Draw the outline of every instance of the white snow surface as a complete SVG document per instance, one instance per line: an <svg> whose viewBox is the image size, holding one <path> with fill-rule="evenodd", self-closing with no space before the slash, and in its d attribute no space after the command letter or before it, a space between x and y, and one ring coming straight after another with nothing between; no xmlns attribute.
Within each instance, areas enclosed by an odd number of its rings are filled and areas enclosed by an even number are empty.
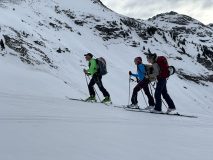
<svg viewBox="0 0 213 160"><path fill-rule="evenodd" d="M193 82L179 79L177 75L172 76L168 81L168 90L175 103L179 113L199 116L195 119L131 112L118 108L97 104L92 104L67 100L66 97L81 98L88 98L88 93L86 81L82 71L87 65L83 55L89 51L97 57L103 56L107 61L109 74L103 77L103 84L111 94L112 100L115 105L128 104L128 70L136 71L133 59L137 56L142 56L144 63L147 63L144 55L140 55L143 47L135 48L129 46L120 38L115 40L103 41L99 35L89 28L95 26L94 22L90 21L82 27L77 25L63 14L58 14L54 11L56 4L62 9L73 11L77 17L84 17L81 15L91 15L101 20L100 25L104 21L118 21L122 16L88 0L53 0L40 1L28 0L15 4L2 1L0 7L0 35L8 35L16 37L11 27L20 32L24 31L30 35L24 40L30 43L37 40L45 41L45 46L38 46L51 60L57 68L52 68L45 62L37 51L30 50L30 58L43 62L39 65L29 65L20 61L19 54L6 46L6 51L1 52L0 63L0 160L102 160L137 160L141 159L152 160L158 159L163 160L212 160L213 151L213 85L209 82L204 82L207 86L199 85ZM213 73L194 61L196 56L194 46L188 44L186 49L192 57L182 56L183 61L169 59L169 63L189 74L198 75L208 75ZM157 33L154 37L160 42L156 42L143 44L147 47L151 47L153 52L157 52L168 57L175 57L177 52L172 46L172 42L167 45ZM75 32L70 31L64 27L59 30L49 27L49 22L55 23L54 18L70 25ZM59 47L63 49L68 47L71 52L55 53ZM145 107L145 103L140 92L139 95L139 106ZM136 85L132 82L131 89ZM136 40L140 41L139 37L135 36ZM98 90L99 96L104 98ZM133 30L131 35L136 35ZM39 26L38 22L44 24Z"/></svg>
<svg viewBox="0 0 213 160"><path fill-rule="evenodd" d="M120 109L98 104L89 104L82 102L76 102L67 100L60 98L56 98L33 96L26 96L6 94L0 93L1 108L0 109L0 129L1 127L0 138L1 142L0 147L0 159L9 160L29 160L64 160L68 159L79 160L127 160L132 159L137 160L142 159L153 160L157 159L170 160L172 159L177 160L181 159L184 160L211 160L213 155L212 151L213 127L212 129L213 121L212 116L202 115L198 113L199 119L194 119L147 114L131 112Z"/></svg>

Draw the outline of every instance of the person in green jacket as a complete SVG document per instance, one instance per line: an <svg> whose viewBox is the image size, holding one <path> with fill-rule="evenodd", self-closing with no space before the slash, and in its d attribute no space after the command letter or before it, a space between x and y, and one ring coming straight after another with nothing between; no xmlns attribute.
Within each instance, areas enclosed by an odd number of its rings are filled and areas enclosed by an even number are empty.
<svg viewBox="0 0 213 160"><path fill-rule="evenodd" d="M105 98L102 101L102 103L111 102L111 100L110 96L108 92L104 87L102 81L102 75L99 74L98 70L98 66L96 60L94 59L92 54L90 53L84 55L87 62L88 60L89 64L89 69L84 69L84 73L88 76L92 76L92 80L91 78L90 82L88 86L90 95L91 96L84 101L96 101L95 95L94 85L97 84L100 90L103 94Z"/></svg>

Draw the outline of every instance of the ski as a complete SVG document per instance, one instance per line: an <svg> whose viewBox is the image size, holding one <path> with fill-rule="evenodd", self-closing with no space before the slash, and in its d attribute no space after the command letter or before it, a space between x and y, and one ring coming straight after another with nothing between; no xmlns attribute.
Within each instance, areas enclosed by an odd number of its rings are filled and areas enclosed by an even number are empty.
<svg viewBox="0 0 213 160"><path fill-rule="evenodd" d="M65 97L69 100L77 101L86 102L85 100L81 99L73 98L67 97Z"/></svg>
<svg viewBox="0 0 213 160"><path fill-rule="evenodd" d="M66 97L68 100L77 101L88 103L94 103L103 104L107 106L112 106L118 108L122 108L126 110L126 111L139 112L147 113L152 114L166 115L169 116L176 116L190 118L198 118L197 116L189 115L181 114L177 112L175 113L164 113L166 112L159 113L155 113L151 112L148 110L143 109L139 108L139 109L134 108L130 108L125 105L114 105L105 103L97 102L88 102L82 99L81 99Z"/></svg>
<svg viewBox="0 0 213 160"><path fill-rule="evenodd" d="M99 102L89 102L82 99L74 98L66 97L68 100L77 101L88 103L94 103L103 104L109 106L113 104Z"/></svg>
<svg viewBox="0 0 213 160"><path fill-rule="evenodd" d="M129 108L127 106L123 107L123 108L128 111L139 112L147 113L152 114L166 115L171 116L176 116L190 118L199 118L196 116L192 115L188 115L177 113L179 112L173 113L164 113L166 112L156 113L150 112L149 110L141 109L142 108L137 109Z"/></svg>
<svg viewBox="0 0 213 160"><path fill-rule="evenodd" d="M113 107L118 108L125 108L127 106L125 105L113 105Z"/></svg>

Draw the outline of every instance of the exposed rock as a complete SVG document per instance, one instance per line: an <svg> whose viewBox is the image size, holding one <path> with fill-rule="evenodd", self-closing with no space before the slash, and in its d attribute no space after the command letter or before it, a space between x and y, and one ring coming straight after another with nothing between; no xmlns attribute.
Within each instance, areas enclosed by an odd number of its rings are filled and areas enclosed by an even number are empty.
<svg viewBox="0 0 213 160"><path fill-rule="evenodd" d="M195 83L200 84L205 86L209 86L203 82L213 82L213 75L205 76L189 75L185 73L181 70L178 70L177 73L179 78L182 79L183 79L194 82Z"/></svg>
<svg viewBox="0 0 213 160"><path fill-rule="evenodd" d="M213 51L209 49L207 48L209 47L204 46L203 48L203 52L202 57L199 53L197 57L197 62L198 62L204 66L208 69L213 71Z"/></svg>

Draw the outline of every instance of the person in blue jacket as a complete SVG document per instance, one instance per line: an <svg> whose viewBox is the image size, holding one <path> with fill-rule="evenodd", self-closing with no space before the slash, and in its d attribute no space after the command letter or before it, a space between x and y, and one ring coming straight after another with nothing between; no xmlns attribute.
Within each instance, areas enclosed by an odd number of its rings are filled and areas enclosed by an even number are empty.
<svg viewBox="0 0 213 160"><path fill-rule="evenodd" d="M138 103L137 97L138 93L141 89L143 89L148 98L149 102L149 106L146 107L148 108L153 107L155 104L153 96L151 95L149 89L148 85L150 81L146 77L146 71L145 66L142 62L142 58L140 57L136 57L134 60L135 64L137 67L137 74L133 74L130 70L129 73L129 75L132 77L136 77L138 82L138 83L133 90L133 92L131 100L132 104L127 107L134 108L139 108Z"/></svg>

